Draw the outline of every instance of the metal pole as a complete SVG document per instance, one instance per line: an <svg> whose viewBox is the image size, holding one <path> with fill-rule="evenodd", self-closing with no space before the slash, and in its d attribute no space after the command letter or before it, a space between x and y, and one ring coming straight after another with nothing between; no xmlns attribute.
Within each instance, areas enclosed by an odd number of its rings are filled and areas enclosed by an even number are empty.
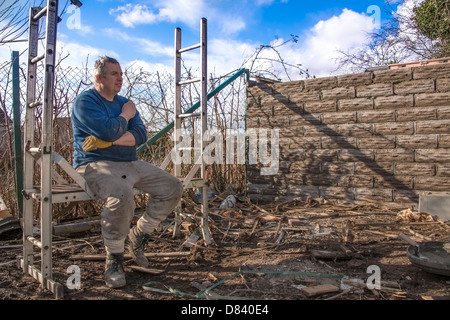
<svg viewBox="0 0 450 320"><path fill-rule="evenodd" d="M207 115L208 117L207 106L208 99L207 90L207 80L208 76L207 71L207 18L202 18L200 23L201 33L200 37L201 49L200 57L201 71L201 95L200 99L201 109L201 133L200 135L201 155L200 159L201 163L201 178L206 182L206 165L203 156L207 143L204 139L204 136L207 130ZM203 237L207 245L211 244L212 240L209 229L208 216L209 201L208 196L208 188L206 184L202 188L202 225Z"/></svg>
<svg viewBox="0 0 450 320"><path fill-rule="evenodd" d="M39 21L32 18L42 8L38 7L30 8L28 49L27 72L27 97L25 111L24 141L23 152L24 159L23 170L24 168L23 186L25 190L30 190L34 188L34 157L27 151L35 146L35 130L34 126L35 108L31 106L36 103L36 87L37 65L30 62L38 55ZM28 241L28 237L32 237L34 220L33 211L33 199L28 196L23 198L23 219L22 223L23 235L23 268L24 272L28 273L29 266L33 266L34 258L33 244Z"/></svg>
<svg viewBox="0 0 450 320"><path fill-rule="evenodd" d="M174 148L180 140L181 130L181 120L178 116L182 113L181 98L181 56L182 34L180 28L176 28L175 31L175 67L175 81L174 114ZM181 164L175 162L174 167L174 174L177 178L181 176Z"/></svg>
<svg viewBox="0 0 450 320"><path fill-rule="evenodd" d="M54 75L56 48L57 20L58 0L48 0L47 8L46 31L47 39L45 51L44 102L43 106L42 139L41 147L42 151L41 158L41 234L42 248L41 252L42 258L41 265L41 269L44 279L52 279L52 214L53 210L52 191L52 160L53 138L53 108Z"/></svg>
<svg viewBox="0 0 450 320"><path fill-rule="evenodd" d="M181 131L181 120L178 116L182 113L181 96L182 91L181 86L181 56L182 36L182 32L180 28L176 28L174 38L174 66L175 70L174 81L175 90L174 103L174 138L174 149L177 153L176 144L180 141ZM175 224L173 230L173 237L176 238L180 232L181 222L180 214L181 210L181 203L179 203L175 209ZM181 163L174 163L174 167L173 174L176 178L181 176Z"/></svg>

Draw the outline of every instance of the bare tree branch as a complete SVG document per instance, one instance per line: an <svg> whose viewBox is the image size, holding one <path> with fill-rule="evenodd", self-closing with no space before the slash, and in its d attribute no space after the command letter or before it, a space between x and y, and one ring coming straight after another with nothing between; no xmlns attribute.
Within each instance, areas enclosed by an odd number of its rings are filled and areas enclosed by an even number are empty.
<svg viewBox="0 0 450 320"><path fill-rule="evenodd" d="M268 78L269 77L279 80L282 73L291 82L291 76L293 72L298 72L298 75L308 78L312 77L307 69L303 69L301 64L294 64L286 62L278 48L282 47L290 43L297 43L298 36L292 35L290 39L276 45L272 44L268 45L266 44L260 45L250 57L242 63L245 65L250 64L249 70L252 75ZM272 57L271 53L276 55Z"/></svg>
<svg viewBox="0 0 450 320"><path fill-rule="evenodd" d="M367 35L370 40L369 44L346 51L338 51L341 55L339 58L335 59L338 66L336 71L355 72L361 72L371 67L382 66L395 63L413 61L434 58L439 55L441 48L436 46L436 42L420 33L416 22L414 18L414 8L405 8L403 12L397 12L393 14L392 18L383 24L380 29ZM390 4L393 0L388 0L385 9L386 13L390 15L394 10Z"/></svg>
<svg viewBox="0 0 450 320"><path fill-rule="evenodd" d="M28 29L29 13L29 8L33 5L30 0L24 2L17 0L10 1L4 0L0 0L0 46L10 43L17 42L24 42L28 40L21 37L26 33ZM40 1L40 5L42 5L43 1Z"/></svg>

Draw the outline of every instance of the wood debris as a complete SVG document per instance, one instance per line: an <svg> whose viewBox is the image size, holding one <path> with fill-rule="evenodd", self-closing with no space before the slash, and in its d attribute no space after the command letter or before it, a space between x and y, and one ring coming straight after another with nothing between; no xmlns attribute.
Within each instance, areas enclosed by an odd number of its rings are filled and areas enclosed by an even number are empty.
<svg viewBox="0 0 450 320"><path fill-rule="evenodd" d="M183 257L190 256L192 252L188 252L184 251L185 252L173 252L151 253L145 253L145 256L149 258L161 257L165 258L178 257ZM70 256L71 261L72 260L76 260L97 261L104 261L106 257L104 254L95 254L93 255L74 255ZM124 259L127 260L132 259L131 255L127 254L124 254Z"/></svg>
<svg viewBox="0 0 450 320"><path fill-rule="evenodd" d="M164 270L151 268L148 268L136 266L129 266L129 268L135 271L140 272L141 272L154 275L158 275L164 273Z"/></svg>
<svg viewBox="0 0 450 320"><path fill-rule="evenodd" d="M406 209L401 211L397 214L397 221L401 221L420 222L431 222L435 221L433 217L430 214L421 212L415 212L410 209Z"/></svg>
<svg viewBox="0 0 450 320"><path fill-rule="evenodd" d="M334 285L330 284L320 284L322 285L317 285L315 286L302 288L301 290L307 297L311 297L325 294L330 293L339 292L340 288Z"/></svg>
<svg viewBox="0 0 450 320"><path fill-rule="evenodd" d="M245 274L245 281L232 281L217 290L216 294L222 291L224 295L249 296L267 299L284 297L290 294L309 298L316 297L327 299L351 299L355 298L404 299L414 298L403 285L415 282L415 277L399 276L402 270L410 266L400 265L397 279L384 269L397 263L402 254L406 257L407 243L402 242L397 236L401 233L409 234L419 241L449 238L448 225L412 211L378 205L341 205L310 200L306 201L299 200L255 205L240 198L234 207L224 210L214 210L219 206L212 201L208 224L212 236L219 245L206 246L202 237L192 242L192 246L187 247L182 244L202 225L200 204L184 200L181 228L179 238L172 238L174 221L170 216L154 237L159 252L145 253L148 258L174 259L181 258L183 262L167 272L176 272L181 268L184 279L189 279L189 284L200 290L206 288L207 280L216 283L228 277L224 270L230 272L246 266L256 271L261 271L258 266L267 267L274 272L305 271L310 274L322 275L331 274L360 278L359 282L339 287L332 284L322 284L313 277L306 280L304 275L289 275L285 277L269 274ZM365 281L370 274L366 273L369 261L379 263L383 272L380 290L369 290ZM105 261L105 254L88 254L100 252L101 245L91 245L91 249L79 254L82 250L71 250L69 260ZM64 230L65 235L68 230L90 232L99 222L86 221L54 226L54 230ZM165 270L160 260L154 259L158 264L155 270L126 265L135 271L156 275ZM294 278L310 285L302 290L286 290ZM202 268L184 271L185 264L199 261ZM222 263L227 259L227 268L216 269L214 263ZM238 267L228 262L236 258L240 261ZM394 280L403 280L402 286ZM423 299L429 298L430 294L424 294ZM130 255L125 254L125 259L131 259ZM170 266L175 265L170 259ZM69 252L60 250L61 254ZM326 294L330 296L319 297Z"/></svg>
<svg viewBox="0 0 450 320"><path fill-rule="evenodd" d="M347 260L352 258L352 255L348 253L344 252L340 250L336 251L328 250L319 250L311 249L310 252L312 256L316 259L338 260Z"/></svg>

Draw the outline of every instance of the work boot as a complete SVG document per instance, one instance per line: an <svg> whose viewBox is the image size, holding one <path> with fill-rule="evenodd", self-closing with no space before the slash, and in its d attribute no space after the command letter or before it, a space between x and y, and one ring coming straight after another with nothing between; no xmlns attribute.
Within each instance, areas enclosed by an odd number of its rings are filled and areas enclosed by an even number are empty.
<svg viewBox="0 0 450 320"><path fill-rule="evenodd" d="M136 226L130 230L127 243L129 252L133 259L139 266L143 267L147 267L149 264L147 257L145 255L144 251L146 243L148 242L149 236L143 232L139 231Z"/></svg>
<svg viewBox="0 0 450 320"><path fill-rule="evenodd" d="M105 270L104 278L106 283L109 287L116 288L122 287L126 285L125 270L124 272L123 264L124 258L123 254L112 254L108 253L107 256Z"/></svg>

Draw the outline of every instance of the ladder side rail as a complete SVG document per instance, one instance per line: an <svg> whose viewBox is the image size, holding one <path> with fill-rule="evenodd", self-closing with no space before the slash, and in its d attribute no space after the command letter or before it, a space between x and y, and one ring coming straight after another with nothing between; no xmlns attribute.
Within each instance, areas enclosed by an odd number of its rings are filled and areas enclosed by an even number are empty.
<svg viewBox="0 0 450 320"><path fill-rule="evenodd" d="M203 138L207 128L207 81L207 22L204 17L201 21L201 49L200 55L201 77L201 94L200 98L201 110L201 133L200 138L201 158L200 156L201 164L201 178L205 180L205 164L203 158L204 151L206 147L206 143Z"/></svg>
<svg viewBox="0 0 450 320"><path fill-rule="evenodd" d="M208 78L207 69L207 19L202 17L200 24L201 33L200 38L201 47L200 48L201 82L201 95L200 99L201 109L201 131L200 140L201 151L200 162L201 179L206 182L206 167L204 159L204 151L206 147L207 141L204 141L204 136L207 129L207 120L208 114L207 105L208 101L207 92L207 76ZM201 188L202 192L202 228L203 235L206 245L211 245L212 239L210 233L208 219L209 221L209 216L208 209L209 205L208 192L208 186L205 185Z"/></svg>
<svg viewBox="0 0 450 320"><path fill-rule="evenodd" d="M175 87L174 106L174 149L177 153L176 146L180 140L181 134L181 120L178 116L182 113L181 106L181 69L181 52L182 36L180 28L175 28L175 44L174 42L175 49L175 59L174 63L175 71L174 83ZM174 163L174 175L178 178L181 174L181 163Z"/></svg>
<svg viewBox="0 0 450 320"><path fill-rule="evenodd" d="M43 113L42 130L42 143L41 147L42 151L41 160L41 234L42 247L41 254L41 271L47 287L47 280L52 280L52 228L51 224L52 220L52 168L53 130L53 111L54 105L53 101L54 91L54 82L56 43L56 39L58 18L57 14L58 4L58 0L48 0L47 5L46 30L45 65Z"/></svg>
<svg viewBox="0 0 450 320"><path fill-rule="evenodd" d="M28 152L30 148L34 147L35 141L34 137L35 133L34 127L35 121L35 108L33 106L36 101L36 84L37 64L30 62L38 55L39 21L32 18L43 8L37 7L31 7L29 11L29 24L27 70L27 84L26 82L27 91L25 113L25 118L23 152L24 159L23 168L24 172L23 179L23 186L24 190L30 190L34 188L34 158L32 154ZM23 196L23 219L22 223L23 235L23 268L24 272L28 272L28 267L33 264L34 260L33 255L33 244L28 241L28 237L33 236L33 199L28 196Z"/></svg>
<svg viewBox="0 0 450 320"><path fill-rule="evenodd" d="M181 53L182 37L181 28L176 28L174 38L174 66L175 70L174 81L174 88L175 92L174 99L174 127L173 136L174 146L173 150L178 153L177 145L180 140L181 134L181 120L178 116L181 112L181 67ZM180 231L181 225L181 219L180 215L181 211L181 201L175 209L175 222L173 230L173 238L177 237ZM181 163L175 161L174 166L173 173L175 177L180 177L181 173ZM178 154L176 154L175 159L178 159Z"/></svg>

